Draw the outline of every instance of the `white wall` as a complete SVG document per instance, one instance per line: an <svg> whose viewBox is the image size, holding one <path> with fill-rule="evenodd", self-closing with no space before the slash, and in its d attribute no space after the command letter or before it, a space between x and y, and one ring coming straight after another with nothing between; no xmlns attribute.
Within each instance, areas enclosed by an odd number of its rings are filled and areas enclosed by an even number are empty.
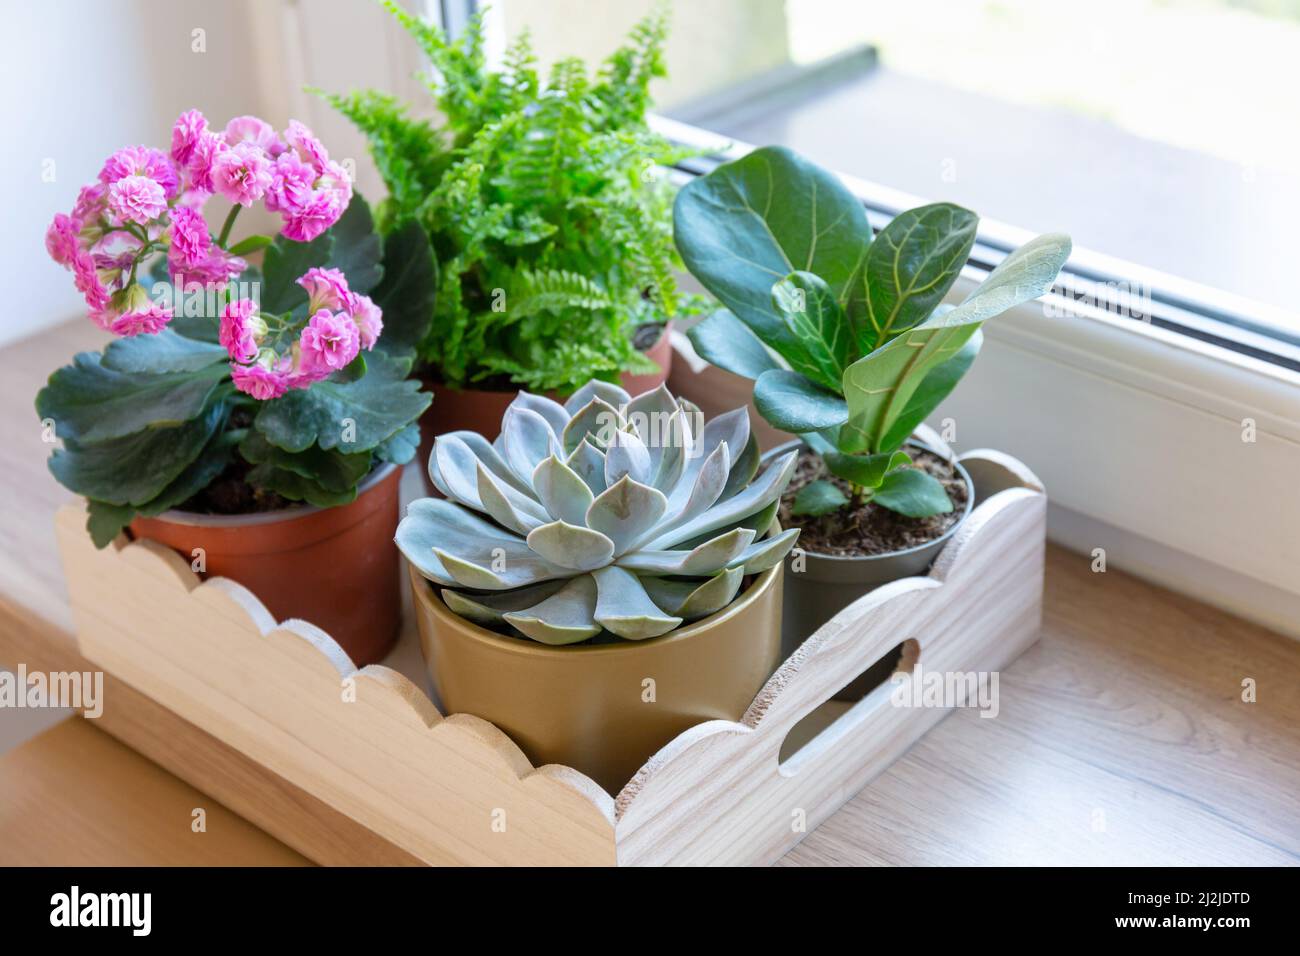
<svg viewBox="0 0 1300 956"><path fill-rule="evenodd" d="M104 159L119 146L141 143L167 147L174 118L183 110L196 106L221 123L232 116L262 109L246 18L246 0L218 3L195 0L27 0L5 4L5 42L0 71L3 94L0 127L6 130L0 160L4 221L0 236L0 266L9 306L0 313L0 345L85 312L69 274L47 258L43 235L54 213L71 209L80 186L94 179ZM207 52L194 51L196 29Z"/></svg>

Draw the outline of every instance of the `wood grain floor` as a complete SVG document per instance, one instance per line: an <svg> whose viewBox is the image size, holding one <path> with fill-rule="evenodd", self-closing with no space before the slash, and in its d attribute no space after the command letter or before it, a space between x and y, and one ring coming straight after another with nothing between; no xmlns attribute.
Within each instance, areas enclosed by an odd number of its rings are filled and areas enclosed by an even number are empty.
<svg viewBox="0 0 1300 956"><path fill-rule="evenodd" d="M783 859L783 865L868 864L1300 864L1300 644L1114 570L1094 575L1085 558L1049 547L1043 639L1000 676L1000 716L989 720L965 710L951 716ZM60 726L0 758L0 862L289 863L302 858L80 719ZM16 665L38 631L66 635L70 619L52 531L53 511L70 497L50 477L43 463L49 452L32 407L35 390L53 368L102 340L90 324L78 321L0 351L0 486L6 501L0 562L0 664ZM187 815L196 798L210 802L209 833L236 834L227 839L198 841L174 824L177 806ZM1254 680L1256 703L1242 701L1243 680Z"/></svg>

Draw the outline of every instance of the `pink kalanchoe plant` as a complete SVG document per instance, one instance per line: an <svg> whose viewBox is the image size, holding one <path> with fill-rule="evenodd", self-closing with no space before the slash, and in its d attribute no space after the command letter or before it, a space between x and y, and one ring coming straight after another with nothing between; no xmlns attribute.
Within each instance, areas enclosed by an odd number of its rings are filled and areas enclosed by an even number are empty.
<svg viewBox="0 0 1300 956"><path fill-rule="evenodd" d="M229 237L239 211L260 203L283 218L282 236L297 243L313 240L339 221L352 196L352 187L346 171L303 124L293 120L282 137L266 122L254 116L234 117L221 132L213 129L200 111L190 109L176 119L168 152L142 145L121 148L106 160L96 182L82 188L71 214L57 214L46 233L46 247L53 260L71 271L93 322L123 336L153 333L166 326L174 314L168 305L142 306L142 267L159 254L165 254L170 278L179 286L221 291L248 266ZM214 195L232 204L219 235L210 233L204 213Z"/></svg>
<svg viewBox="0 0 1300 956"><path fill-rule="evenodd" d="M372 351L382 329L382 310L367 296L351 292L345 276L338 269L313 267L296 281L309 295L308 311L310 317L305 324L273 317L271 322L257 313L256 303L246 298L228 303L221 319L219 341L231 356L232 379L237 389L256 398L278 397L290 389L306 388L349 366L363 350ZM297 329L297 338L280 352L265 346L273 324L277 326L278 340L287 341Z"/></svg>
<svg viewBox="0 0 1300 956"><path fill-rule="evenodd" d="M87 527L96 545L103 548L138 517L159 517L174 509L204 512L305 504L326 509L353 502L378 468L410 462L419 443L418 419L431 402L411 375L415 342L427 334L437 268L426 232L414 221L389 238L379 235L365 199L353 196L347 174L304 125L295 122L281 134L257 117L240 116L217 128L195 109L177 118L168 151L132 145L110 155L95 181L82 188L71 211L55 215L44 237L49 257L71 272L92 323L115 337L99 352L84 352L53 373L36 398L37 416L64 441L48 460L55 479L87 500ZM280 235L232 236L237 217L259 205L282 219ZM384 309L391 310L384 341ZM255 269L245 260L260 255Z"/></svg>

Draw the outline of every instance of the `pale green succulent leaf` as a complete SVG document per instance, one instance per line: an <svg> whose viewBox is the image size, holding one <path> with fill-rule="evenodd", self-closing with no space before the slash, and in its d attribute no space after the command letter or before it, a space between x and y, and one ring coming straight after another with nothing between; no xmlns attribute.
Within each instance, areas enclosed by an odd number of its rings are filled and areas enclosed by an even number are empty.
<svg viewBox="0 0 1300 956"><path fill-rule="evenodd" d="M691 549L659 550L640 549L620 557L617 562L619 566L642 573L657 574L711 574L725 567L744 552L745 548L755 539L756 532L747 528L735 528L711 538Z"/></svg>
<svg viewBox="0 0 1300 956"><path fill-rule="evenodd" d="M547 561L560 566L578 571L588 571L607 565L614 557L614 543L605 535L585 527L557 520L533 530L527 537L527 546Z"/></svg>
<svg viewBox="0 0 1300 956"><path fill-rule="evenodd" d="M646 548L655 550L670 549L678 543L732 524L744 516L760 510L779 498L794 472L798 455L797 451L792 451L773 461L747 488L730 498L718 503L710 510L664 535L654 538L646 544Z"/></svg>
<svg viewBox="0 0 1300 956"><path fill-rule="evenodd" d="M607 487L613 487L623 476L628 475L640 483L648 483L650 475L651 463L649 452L639 437L633 431L618 431L614 435L605 452L605 478Z"/></svg>
<svg viewBox="0 0 1300 956"><path fill-rule="evenodd" d="M551 428L555 436L561 436L568 422L570 417L561 404L547 397L521 391L512 402L511 406L532 411L541 416Z"/></svg>
<svg viewBox="0 0 1300 956"><path fill-rule="evenodd" d="M625 475L594 499L584 515L586 526L603 534L614 542L614 556L622 555L639 539L658 525L668 506L667 498L657 489L641 483Z"/></svg>
<svg viewBox="0 0 1300 956"><path fill-rule="evenodd" d="M781 562L794 546L800 534L800 528L791 528L780 533L752 543L735 559L728 565L729 569L741 570L745 575L761 573Z"/></svg>
<svg viewBox="0 0 1300 956"><path fill-rule="evenodd" d="M681 617L666 614L649 597L635 574L614 565L592 572L599 592L594 617L596 622L612 633L629 640L643 640L659 636L675 628L683 622Z"/></svg>
<svg viewBox="0 0 1300 956"><path fill-rule="evenodd" d="M523 483L529 483L538 464L559 449L560 442L548 423L540 414L527 408L510 406L503 418L500 440L503 457L511 470Z"/></svg>
<svg viewBox="0 0 1300 956"><path fill-rule="evenodd" d="M505 623L504 615L509 612L520 611L534 606L563 587L564 581L556 580L541 584L508 591L479 594L469 594L448 588L442 589L441 594L448 607L457 614L476 623L486 626L498 626Z"/></svg>
<svg viewBox="0 0 1300 956"><path fill-rule="evenodd" d="M595 636L602 629L594 620L596 606L597 592L595 581L588 573L574 578L552 595L532 607L502 615L507 622L532 639L550 645L564 645L577 643Z"/></svg>
<svg viewBox="0 0 1300 956"><path fill-rule="evenodd" d="M565 410L571 415L576 416L577 411L590 402L593 398L597 398L615 408L625 407L631 400L631 396L619 386L606 382L593 379L573 393L564 404Z"/></svg>
<svg viewBox="0 0 1300 956"><path fill-rule="evenodd" d="M552 517L577 525L586 523L588 509L594 499L592 490L580 475L553 454L539 464L533 475L534 487L547 513Z"/></svg>
<svg viewBox="0 0 1300 956"><path fill-rule="evenodd" d="M641 581L647 593L662 610L688 621L698 620L725 608L736 597L746 572L741 568L721 570L701 584L696 580L686 580L655 577L643 577Z"/></svg>
<svg viewBox="0 0 1300 956"><path fill-rule="evenodd" d="M566 464L581 478L594 495L602 492L606 487L605 476L605 455L584 439L573 451L566 460Z"/></svg>
<svg viewBox="0 0 1300 956"><path fill-rule="evenodd" d="M521 495L495 477L487 468L480 463L477 474L477 490L482 509L501 525L521 535L526 535L536 528L549 522L550 516L545 508Z"/></svg>
<svg viewBox="0 0 1300 956"><path fill-rule="evenodd" d="M579 408L562 432L562 444L566 454L571 454L584 439L595 448L603 452L613 437L627 423L617 409L599 397L595 397Z"/></svg>

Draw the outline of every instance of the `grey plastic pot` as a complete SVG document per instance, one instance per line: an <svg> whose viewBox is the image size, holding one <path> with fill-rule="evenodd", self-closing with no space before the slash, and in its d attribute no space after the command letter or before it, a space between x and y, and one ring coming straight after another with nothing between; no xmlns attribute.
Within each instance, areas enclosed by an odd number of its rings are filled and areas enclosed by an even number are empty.
<svg viewBox="0 0 1300 956"><path fill-rule="evenodd" d="M945 534L926 544L888 554L858 557L844 557L802 552L798 544L787 561L782 629L783 660L823 624L845 607L875 588L898 579L925 574L946 543L967 518L973 506L975 491L971 477L959 463L954 462L955 468L967 485L967 501L962 515ZM803 442L797 439L770 450L764 456L765 461L803 446ZM919 441L911 440L907 445L937 454L935 450ZM803 561L802 570L795 570L794 561Z"/></svg>

